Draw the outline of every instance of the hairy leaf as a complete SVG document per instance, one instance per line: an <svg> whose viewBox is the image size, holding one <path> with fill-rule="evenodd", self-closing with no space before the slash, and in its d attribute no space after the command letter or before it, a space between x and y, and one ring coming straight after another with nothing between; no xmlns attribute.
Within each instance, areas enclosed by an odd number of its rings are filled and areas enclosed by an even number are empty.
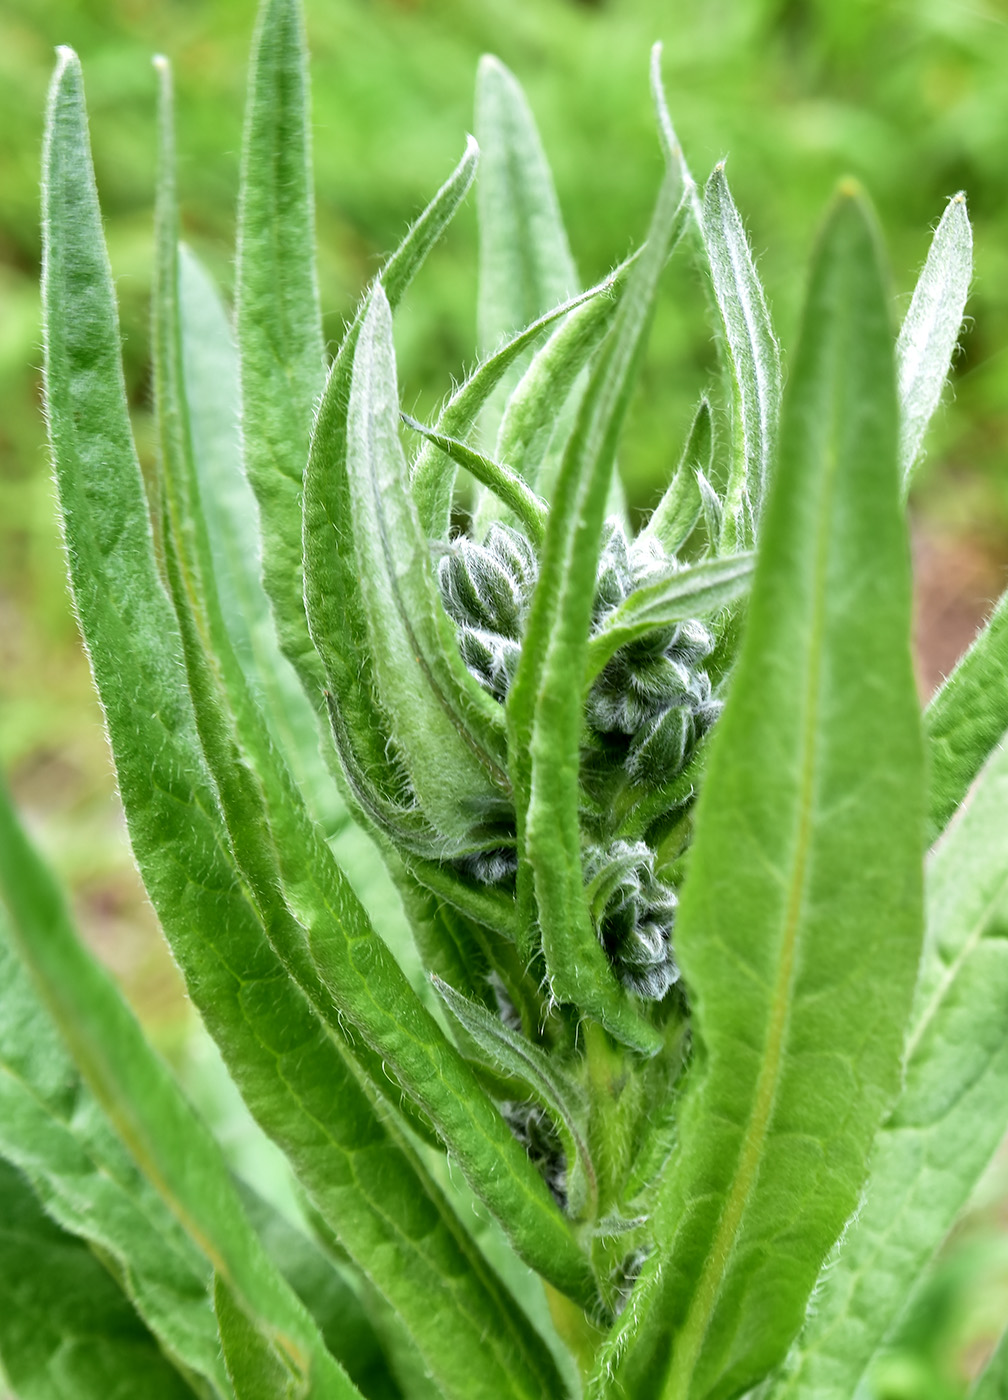
<svg viewBox="0 0 1008 1400"><path fill-rule="evenodd" d="M84 1242L60 1229L45 1215L24 1179L7 1163L0 1161L0 1365L20 1400L136 1400L185 1400L207 1392L191 1388L168 1362L119 1289Z"/></svg>
<svg viewBox="0 0 1008 1400"><path fill-rule="evenodd" d="M928 808L928 840L933 843L947 826L992 751L1008 730L1008 593L1003 594L986 625L927 706L923 720L928 756L929 795Z"/></svg>
<svg viewBox="0 0 1008 1400"><path fill-rule="evenodd" d="M784 415L776 476L766 514L743 648L724 714L712 739L676 932L676 948L692 1010L695 1062L680 1110L679 1143L655 1213L656 1248L601 1364L635 1400L728 1397L756 1382L780 1359L800 1326L820 1265L857 1204L874 1135L900 1084L900 1059L921 942L921 757L918 712L909 653L910 594L907 541L899 509L895 376L887 304L873 233L858 199L847 189L839 195L818 248Z"/></svg>
<svg viewBox="0 0 1008 1400"><path fill-rule="evenodd" d="M958 1216L1008 1128L1008 870L1003 833L1008 812L1008 749L1001 747L989 761L963 814L931 856L927 874L927 927L924 956L911 1023L903 1090L872 1151L872 1171L865 1197L836 1257L829 1260L816 1291L816 1306L788 1361L785 1375L773 1392L774 1400L814 1394L818 1400L844 1400L859 1391L883 1345L893 1337L926 1276L928 1264Z"/></svg>
<svg viewBox="0 0 1008 1400"><path fill-rule="evenodd" d="M669 554L675 554L689 538L702 513L702 502L697 472L709 478L713 452L713 428L710 402L703 396L697 409L682 456L670 483L652 514L643 533L656 539Z"/></svg>
<svg viewBox="0 0 1008 1400"><path fill-rule="evenodd" d="M898 337L897 346L898 391L901 410L900 459L905 495L920 459L924 436L942 393L959 336L972 275L972 234L963 193L953 196L937 228Z"/></svg>
<svg viewBox="0 0 1008 1400"><path fill-rule="evenodd" d="M274 610L280 643L317 704L321 704L322 673L309 636L302 600L301 491L314 411L325 382L325 355L315 267L314 206L311 184L308 82L300 0L263 0L253 43L243 142L237 239L236 308L240 369L242 439L246 472L257 497L261 522L263 579Z"/></svg>
<svg viewBox="0 0 1008 1400"><path fill-rule="evenodd" d="M631 273L611 336L594 371L559 477L518 670L508 698L509 748L519 836L519 901L523 917L530 922L533 889L551 994L601 1022L613 1035L652 1054L661 1041L615 978L594 929L583 887L578 811L582 694L570 679L583 674L604 511L618 438L641 359L660 275L680 224L682 174L672 163L662 185L644 252Z"/></svg>

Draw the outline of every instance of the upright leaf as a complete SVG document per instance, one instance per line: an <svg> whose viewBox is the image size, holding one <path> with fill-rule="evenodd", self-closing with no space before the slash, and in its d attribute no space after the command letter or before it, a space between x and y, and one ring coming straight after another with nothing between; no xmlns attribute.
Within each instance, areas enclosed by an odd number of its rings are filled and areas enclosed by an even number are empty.
<svg viewBox="0 0 1008 1400"><path fill-rule="evenodd" d="M766 302L740 216L729 192L722 162L714 168L703 194L701 231L723 329L732 400L732 463L725 497L720 548L722 553L752 547L774 457L782 378L779 351Z"/></svg>
<svg viewBox="0 0 1008 1400"><path fill-rule="evenodd" d="M577 275L562 222L552 178L531 112L520 86L506 67L495 57L485 54L478 65L474 131L484 157L476 194L479 223L479 262L478 343L482 354L495 350L501 341L579 291Z"/></svg>
<svg viewBox="0 0 1008 1400"><path fill-rule="evenodd" d="M903 1091L872 1149L872 1169L865 1196L836 1256L828 1261L817 1287L815 1306L772 1395L777 1400L815 1395L817 1400L843 1400L863 1390L876 1357L895 1334L927 1278L927 1269L1008 1129L1008 862L1004 834L1008 811L1008 748L1000 747L987 764L966 809L930 857L927 875L927 928L924 956L911 1023Z"/></svg>
<svg viewBox="0 0 1008 1400"><path fill-rule="evenodd" d="M579 759L583 715L581 689L570 680L584 673L603 517L618 439L643 352L659 277L677 233L683 190L681 170L673 162L662 184L644 252L630 275L613 331L594 371L560 473L518 669L508 700L509 748L519 836L519 898L526 921L531 923L533 889L551 994L601 1022L612 1034L651 1054L661 1042L616 979L594 929L584 890L579 817Z"/></svg>
<svg viewBox="0 0 1008 1400"><path fill-rule="evenodd" d="M874 235L857 196L842 190L817 250L785 411L776 476L767 508L743 647L727 705L711 743L676 933L676 948L692 1012L695 1060L679 1117L679 1148L661 1188L654 1223L656 1248L599 1367L638 1400L725 1397L744 1391L780 1360L801 1323L820 1265L857 1205L876 1129L899 1089L901 1052L920 950L922 765L917 704L909 655L910 595L907 540L899 509L897 405L887 302Z"/></svg>
<svg viewBox="0 0 1008 1400"><path fill-rule="evenodd" d="M515 1316L505 1290L410 1147L388 1120L384 1102L365 1090L344 1041L327 1032L271 947L230 855L228 836L204 762L186 684L178 625L155 568L147 507L130 431L119 356L118 324L88 146L79 67L67 52L54 78L46 149L44 304L47 406L73 594L103 708L134 854L191 995L252 1113L283 1150L323 1219L398 1315L426 1365L452 1400L537 1396L556 1374ZM451 1300L435 1318L428 1299L436 1293Z"/></svg>
<svg viewBox="0 0 1008 1400"><path fill-rule="evenodd" d="M929 798L928 805L928 840L933 843L947 826L990 754L1008 731L1008 591L1000 599L986 625L927 706L923 719L928 755Z"/></svg>
<svg viewBox="0 0 1008 1400"><path fill-rule="evenodd" d="M924 435L942 394L961 329L972 273L972 234L963 193L953 196L937 228L898 337L897 346L898 389L901 412L900 455L904 494L908 491L915 468L919 463Z"/></svg>
<svg viewBox="0 0 1008 1400"><path fill-rule="evenodd" d="M190 1400L197 1394L170 1364L114 1282L85 1243L60 1229L45 1215L24 1179L7 1163L0 1161L0 1367L20 1400L135 1400Z"/></svg>
<svg viewBox="0 0 1008 1400"><path fill-rule="evenodd" d="M264 584L273 606L281 646L316 699L323 686L320 666L309 637L302 598L301 489L315 407L325 382L324 344L315 269L314 207L311 179L307 62L299 0L263 0L253 43L243 143L237 244L236 305L240 364L242 436L246 471L259 503Z"/></svg>

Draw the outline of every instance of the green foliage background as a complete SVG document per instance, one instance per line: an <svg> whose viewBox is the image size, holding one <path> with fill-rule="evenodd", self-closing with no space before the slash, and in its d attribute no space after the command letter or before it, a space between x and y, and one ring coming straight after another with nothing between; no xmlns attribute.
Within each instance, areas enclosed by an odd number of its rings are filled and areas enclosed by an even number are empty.
<svg viewBox="0 0 1008 1400"><path fill-rule="evenodd" d="M792 344L808 248L824 202L839 175L859 175L879 209L899 293L907 296L946 196L965 188L975 231L977 275L952 398L934 429L917 510L986 540L1003 557L1008 526L1008 200L1008 4L997 0L684 0L306 0L312 68L322 294L334 338L363 285L458 157L472 118L472 85L479 52L496 51L526 86L551 160L583 283L602 276L642 234L661 167L646 81L648 46L663 39L666 83L679 133L698 176L727 152L734 195L748 225L783 343ZM98 179L122 308L128 382L143 451L149 448L148 326L156 52L167 53L175 68L185 235L229 287L246 57L254 10L251 0L7 0L0 15L0 694L0 751L62 874L71 879L86 926L169 1045L179 1024L176 986L129 868L94 705L66 605L38 402L38 161L45 90L58 42L76 47L85 68ZM964 1358L1008 1308L1008 1250L992 1226L1003 1209L1003 1183L993 1178L892 1369L887 1397L959 1395ZM641 508L655 501L712 360L697 281L678 265L671 273L621 463L632 501ZM471 201L431 261L397 325L406 406L422 414L446 389L474 347L475 219Z"/></svg>

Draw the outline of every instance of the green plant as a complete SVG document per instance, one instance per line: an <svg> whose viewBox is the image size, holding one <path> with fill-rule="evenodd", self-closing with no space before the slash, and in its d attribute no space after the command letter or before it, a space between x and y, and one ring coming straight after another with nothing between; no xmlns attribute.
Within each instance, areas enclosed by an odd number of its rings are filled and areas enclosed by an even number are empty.
<svg viewBox="0 0 1008 1400"><path fill-rule="evenodd" d="M481 359L428 426L400 415L391 315L474 178L475 142L377 277L327 369L315 288L303 41L295 0L265 0L256 41L244 145L234 346L215 289L177 239L170 80L163 62L153 333L159 461L145 484L134 451L76 58L64 51L52 86L44 174L47 407L74 600L105 716L136 860L192 997L254 1116L288 1156L317 1244L239 1181L102 971L75 937L64 903L4 799L1 805L0 1156L4 1158L0 1354L18 1395L479 1396L711 1397L856 1395L1008 1124L1004 918L1007 700L1004 603L920 722L909 657L909 561L901 508L958 334L970 273L970 230L961 196L947 210L897 340L871 220L854 188L838 193L814 256L803 325L783 400L776 337L721 166L700 192L684 163L652 68L665 171L645 245L598 287L578 293L548 170L520 90L499 63L484 60L478 80ZM707 271L724 377L702 401L666 495L636 538L624 523L613 462L665 262L679 240L690 242ZM361 855L362 827L383 855L427 973L412 985L392 951L402 932L377 874L363 894L389 920L377 932L344 871ZM456 469L479 483L469 533L452 533ZM1002 1353L981 1385L997 1393Z"/></svg>

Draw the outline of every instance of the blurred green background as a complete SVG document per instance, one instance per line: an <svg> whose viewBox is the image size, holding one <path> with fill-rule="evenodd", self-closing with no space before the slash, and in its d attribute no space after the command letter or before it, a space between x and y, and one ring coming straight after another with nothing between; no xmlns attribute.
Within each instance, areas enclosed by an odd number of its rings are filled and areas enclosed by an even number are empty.
<svg viewBox="0 0 1008 1400"><path fill-rule="evenodd" d="M457 159L472 121L472 85L478 53L492 49L520 76L540 124L584 284L602 275L642 237L660 168L646 77L650 43L663 39L666 89L682 143L698 178L727 153L729 179L751 237L786 354L793 341L807 255L824 202L840 175L858 175L876 203L890 255L897 312L905 303L948 195L965 189L976 235L976 273L969 326L913 504L922 690L947 670L1007 577L1008 536L1008 1L979 0L431 0L305 0L312 62L321 283L329 336L336 338L365 281ZM153 53L167 53L175 67L185 236L229 289L246 55L254 16L253 0L4 0L0 20L0 753L39 837L72 887L83 925L165 1047L178 1053L184 1028L177 982L130 867L104 744L66 600L39 405L37 172L45 94L55 44L71 44L83 58L99 187L122 309L127 377L142 454L150 451L147 306L150 267L154 126ZM1008 1313L1007 1172L996 1164L879 1386L886 1400L957 1397ZM670 269L647 367L620 461L633 505L647 507L676 459L692 405L714 361L698 278L681 256ZM474 354L475 217L471 200L415 287L397 330L405 403L423 415Z"/></svg>

